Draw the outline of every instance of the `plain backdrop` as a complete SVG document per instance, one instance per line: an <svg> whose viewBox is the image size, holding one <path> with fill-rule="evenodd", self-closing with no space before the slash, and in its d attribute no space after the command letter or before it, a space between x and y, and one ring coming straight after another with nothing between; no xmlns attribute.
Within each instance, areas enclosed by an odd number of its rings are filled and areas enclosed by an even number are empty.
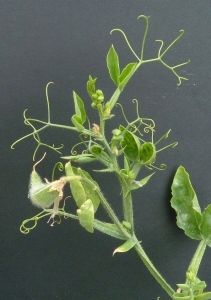
<svg viewBox="0 0 211 300"><path fill-rule="evenodd" d="M100 1L64 0L18 0L0 0L0 87L1 173L0 246L0 300L33 300L37 299L66 300L107 300L155 300L159 295L164 300L170 299L152 277L133 250L123 254L112 255L113 250L122 242L95 231L93 235L88 233L73 220L62 220L61 225L49 226L46 219L39 221L38 226L27 235L20 234L19 228L23 220L30 218L39 213L39 209L33 207L27 197L29 178L33 164L32 157L36 144L32 138L27 139L16 145L15 150L11 150L10 146L17 139L31 132L30 128L23 124L23 112L26 108L28 116L46 121L47 111L45 92L45 87L48 82L54 82L49 91L53 122L71 125L71 117L74 112L72 90L76 91L84 101L92 123L97 123L98 119L95 111L90 108L91 101L86 92L86 82L90 74L98 79L98 87L104 91L106 99L110 99L115 87L109 77L105 59L109 48L113 43L119 55L121 68L135 59L120 33L109 34L112 28L120 28L125 31L136 52L140 53L142 39L145 26L144 20L136 20L140 14L148 15L150 23L145 52L145 59L156 57L159 44L154 41L162 38L165 47L179 35L179 30L184 29L185 34L166 55L165 61L172 66L190 60L190 64L177 69L179 75L190 78L179 86L173 73L158 62L144 65L134 76L122 94L121 102L130 121L135 117L135 108L131 101L135 97L139 102L140 116L154 119L156 126L155 140L172 128L169 139L163 142L163 146L175 141L179 142L177 147L160 153L157 164L164 163L168 166L166 171L156 173L149 184L142 189L134 192L135 222L137 235L147 253L155 265L175 290L177 283L184 283L185 273L198 242L189 239L176 225L176 216L170 205L172 180L177 167L182 164L190 174L191 180L199 199L202 210L210 203L211 181L211 101L210 97L211 85L211 2L203 0L129 0ZM120 190L116 176L92 172L92 176L101 186L104 194L121 219L122 218ZM44 142L57 145L65 143L64 154L69 156L71 147L78 141L78 134L50 128L42 136ZM60 155L48 149L46 158L37 170L41 176L50 179L53 165L60 160ZM210 290L210 260L211 250L207 249L198 276L207 282ZM119 124L125 124L120 109L115 107L116 118L108 122L107 135ZM98 219L110 221L101 208L98 214ZM101 167L96 164L81 166L88 171ZM75 214L75 207L69 199L68 209ZM41 157L46 150L43 146L37 153L37 158Z"/></svg>

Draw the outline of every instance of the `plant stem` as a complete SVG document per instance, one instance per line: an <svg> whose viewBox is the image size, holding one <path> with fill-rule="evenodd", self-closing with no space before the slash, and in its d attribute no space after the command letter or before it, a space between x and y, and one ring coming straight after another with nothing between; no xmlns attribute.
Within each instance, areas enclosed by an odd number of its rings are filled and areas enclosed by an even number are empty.
<svg viewBox="0 0 211 300"><path fill-rule="evenodd" d="M131 233L135 232L134 231L134 227L133 212L133 208L131 192L128 192L128 185L125 181L121 176L118 176L119 178L122 189L123 195L123 208L124 220L130 223L131 227Z"/></svg>
<svg viewBox="0 0 211 300"><path fill-rule="evenodd" d="M134 247L136 251L149 271L152 275L162 287L168 294L173 300L173 297L174 291L154 266L143 249L136 237L137 243Z"/></svg>
<svg viewBox="0 0 211 300"><path fill-rule="evenodd" d="M192 272L193 276L196 277L201 263L201 261L203 257L206 247L206 241L204 240L202 240L199 244L194 255L188 268L188 272Z"/></svg>

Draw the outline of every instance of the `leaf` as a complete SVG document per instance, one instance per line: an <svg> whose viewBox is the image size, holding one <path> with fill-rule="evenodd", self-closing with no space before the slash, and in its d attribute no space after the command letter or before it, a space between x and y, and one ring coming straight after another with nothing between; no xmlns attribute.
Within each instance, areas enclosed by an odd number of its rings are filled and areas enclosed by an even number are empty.
<svg viewBox="0 0 211 300"><path fill-rule="evenodd" d="M188 173L186 172L184 167L180 166L177 171L174 178L172 186L172 194L173 196L171 200L171 205L175 210L177 214L177 223L178 227L184 230L186 235L193 239L201 240L202 238L200 227L202 222L202 217L201 212L195 192L192 187L189 177Z"/></svg>
<svg viewBox="0 0 211 300"><path fill-rule="evenodd" d="M103 149L102 146L98 145L95 145L91 147L91 151L93 154L98 156L99 155L100 155Z"/></svg>
<svg viewBox="0 0 211 300"><path fill-rule="evenodd" d="M130 170L130 163L126 156L124 156L124 167L127 172L131 171Z"/></svg>
<svg viewBox="0 0 211 300"><path fill-rule="evenodd" d="M94 211L96 212L100 203L100 197L97 192L97 189L100 189L98 183L92 179L92 178L89 174L89 173L85 171L78 168L72 167L73 170L75 175L79 175L80 176L85 177L92 182L95 186L95 188L91 187L85 180L81 180L81 183L85 192L86 198L87 199L91 199L92 202L94 206Z"/></svg>
<svg viewBox="0 0 211 300"><path fill-rule="evenodd" d="M72 180L74 181L70 181L70 187L72 195L75 201L77 206L79 207L88 199L83 186L80 180ZM79 175L75 173L75 168L71 166L70 162L69 162L65 164L65 171L67 176L72 176Z"/></svg>
<svg viewBox="0 0 211 300"><path fill-rule="evenodd" d="M85 201L80 208L80 209L77 210L77 212L79 219L80 224L88 231L92 233L93 233L94 229L93 224L94 226L94 207L92 201L89 199Z"/></svg>
<svg viewBox="0 0 211 300"><path fill-rule="evenodd" d="M74 100L75 108L76 115L80 118L81 122L79 123L83 124L86 120L86 112L84 106L84 104L81 98L73 91L73 96Z"/></svg>
<svg viewBox="0 0 211 300"><path fill-rule="evenodd" d="M109 173L116 171L115 170L115 168L114 167L110 167L110 168L95 170L92 171L104 173L102 172L106 173L104 172Z"/></svg>
<svg viewBox="0 0 211 300"><path fill-rule="evenodd" d="M70 160L80 163L92 162L92 161L96 160L95 156L94 156L91 154L83 154L79 155L66 156L60 157L63 159Z"/></svg>
<svg viewBox="0 0 211 300"><path fill-rule="evenodd" d="M140 154L140 162L145 165L149 165L153 163L155 161L156 155L156 150L154 144L150 142L148 142L144 143L141 147Z"/></svg>
<svg viewBox="0 0 211 300"><path fill-rule="evenodd" d="M72 122L75 126L79 132L81 132L85 129L83 125L82 126L82 121L81 120L77 115L73 115L71 119Z"/></svg>
<svg viewBox="0 0 211 300"><path fill-rule="evenodd" d="M129 189L130 191L143 187L155 173L155 172L151 174L139 181L133 181L131 185L130 184Z"/></svg>
<svg viewBox="0 0 211 300"><path fill-rule="evenodd" d="M94 222L94 228L100 231L105 234L109 235L118 239L125 240L126 240L126 238L123 234L115 224L105 223L95 219Z"/></svg>
<svg viewBox="0 0 211 300"><path fill-rule="evenodd" d="M109 50L108 54L107 55L107 65L109 72L111 78L118 87L119 84L119 74L120 76L119 61L118 56L113 46L114 45L112 45Z"/></svg>
<svg viewBox="0 0 211 300"><path fill-rule="evenodd" d="M203 220L201 226L202 235L205 240L206 240L206 244L210 247L211 247L211 205L210 203L205 209L202 215Z"/></svg>
<svg viewBox="0 0 211 300"><path fill-rule="evenodd" d="M137 63L129 63L123 70L120 76L119 77L120 84L119 85L119 89L122 90L123 90L123 89L129 80L135 72L136 70Z"/></svg>
<svg viewBox="0 0 211 300"><path fill-rule="evenodd" d="M121 253L129 251L129 250L135 246L136 243L137 242L132 239L128 239L126 242L114 250L113 255L113 257L115 253L119 252Z"/></svg>
<svg viewBox="0 0 211 300"><path fill-rule="evenodd" d="M87 83L87 91L91 97L92 97L92 96L95 92L95 83L97 79L98 78L95 78L93 79L90 74L89 77L89 81Z"/></svg>
<svg viewBox="0 0 211 300"><path fill-rule="evenodd" d="M129 131L124 128L124 127L120 125L120 127L119 127L123 135L123 140L121 144L121 145L124 150L123 150L128 159L135 161L139 156L140 148L140 143L138 138L133 134Z"/></svg>

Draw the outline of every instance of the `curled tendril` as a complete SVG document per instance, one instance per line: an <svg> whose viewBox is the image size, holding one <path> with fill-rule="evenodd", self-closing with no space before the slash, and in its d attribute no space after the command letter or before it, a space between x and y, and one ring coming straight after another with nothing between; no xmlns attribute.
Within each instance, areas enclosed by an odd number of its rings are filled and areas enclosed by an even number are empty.
<svg viewBox="0 0 211 300"><path fill-rule="evenodd" d="M52 171L52 183L54 181L54 177L56 169L58 168L58 170L62 172L64 170L64 166L61 162L57 162L54 166L54 167Z"/></svg>
<svg viewBox="0 0 211 300"><path fill-rule="evenodd" d="M141 118L141 123L147 127L145 128L150 128L150 130L156 131L154 130L155 126L155 123L153 119L147 118ZM143 121L147 121L151 122L151 124L147 124L147 123Z"/></svg>
<svg viewBox="0 0 211 300"><path fill-rule="evenodd" d="M47 214L45 210L42 211L42 212L35 216L29 219L24 220L21 225L20 228L21 233L26 234L27 234L36 227L39 220L40 219L47 216L51 214L51 212L47 212ZM34 225L30 227L27 227L26 224L30 222L34 222Z"/></svg>
<svg viewBox="0 0 211 300"><path fill-rule="evenodd" d="M152 164L150 165L146 165L146 166L149 170L153 170L153 169L161 171L165 170L167 168L166 164L160 164L160 166L158 167Z"/></svg>
<svg viewBox="0 0 211 300"><path fill-rule="evenodd" d="M26 110L24 112L24 122L27 126L31 126L33 130L33 134L32 132L33 137L37 143L37 146L34 151L33 156L33 160L34 162L35 158L37 152L39 148L39 147L44 146L49 148L57 152L57 153L61 154L61 152L59 150L63 148L64 146L62 143L61 146L57 147L54 146L54 143L52 146L41 142L39 135L36 128L33 125L26 116L25 114Z"/></svg>
<svg viewBox="0 0 211 300"><path fill-rule="evenodd" d="M80 145L84 144L86 147L87 149L87 146L88 148L87 143L89 143L89 141L85 141L82 139L82 135L79 136L79 137L81 140L82 141L74 145L71 149L71 153L72 155L76 155L79 153L74 149Z"/></svg>
<svg viewBox="0 0 211 300"><path fill-rule="evenodd" d="M82 154L88 154L90 152L86 149L82 151Z"/></svg>
<svg viewBox="0 0 211 300"><path fill-rule="evenodd" d="M39 119L28 118L26 115L27 109L23 111L24 124L31 127L32 128L32 132L22 137L17 140L11 145L11 149L14 149L14 146L21 141L27 138L32 136L38 144L33 154L33 160L35 160L35 156L40 146L44 146L49 148L61 154L59 150L63 148L64 146L62 143L61 146L57 147L53 146L55 145L49 145L41 142L39 135L40 132L45 129L49 127L55 127L60 128L77 131L78 130L74 127L59 124L55 124L51 123L50 119L50 105L48 95L48 88L50 84L53 84L53 82L49 82L46 86L46 91L47 111L47 122L39 120ZM44 125L40 128L36 130L35 126L31 123L34 122Z"/></svg>

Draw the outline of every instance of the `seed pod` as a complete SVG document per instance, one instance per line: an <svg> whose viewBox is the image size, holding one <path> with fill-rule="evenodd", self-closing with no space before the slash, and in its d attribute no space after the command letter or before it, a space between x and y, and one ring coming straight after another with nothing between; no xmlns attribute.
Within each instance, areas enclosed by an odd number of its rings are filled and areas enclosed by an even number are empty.
<svg viewBox="0 0 211 300"><path fill-rule="evenodd" d="M93 227L94 223L94 207L92 201L89 199L85 201L80 208L80 209L77 210L77 213L79 217L79 221L82 226L88 231L92 233L93 233L94 229Z"/></svg>
<svg viewBox="0 0 211 300"><path fill-rule="evenodd" d="M52 186L51 183L44 183L38 174L34 169L31 174L30 180L29 197L32 203L36 206L43 209L46 208L50 207L54 202L54 200L58 197L58 193L59 192L55 191L50 192L51 186Z"/></svg>
<svg viewBox="0 0 211 300"><path fill-rule="evenodd" d="M70 181L70 187L72 194L77 206L80 208L82 205L86 200L86 195L83 186L79 180L72 180L74 181ZM65 171L67 176L75 176L71 165L69 161L65 166Z"/></svg>
<svg viewBox="0 0 211 300"><path fill-rule="evenodd" d="M38 174L35 169L35 167L44 157L42 159L33 166L33 170L30 177L29 197L32 203L33 204L38 207L43 209L48 208L53 204L54 204L54 216L58 211L59 201L62 199L63 195L63 188L66 183L65 179L63 178L60 179L50 183L45 179L46 182L44 183L41 178Z"/></svg>

